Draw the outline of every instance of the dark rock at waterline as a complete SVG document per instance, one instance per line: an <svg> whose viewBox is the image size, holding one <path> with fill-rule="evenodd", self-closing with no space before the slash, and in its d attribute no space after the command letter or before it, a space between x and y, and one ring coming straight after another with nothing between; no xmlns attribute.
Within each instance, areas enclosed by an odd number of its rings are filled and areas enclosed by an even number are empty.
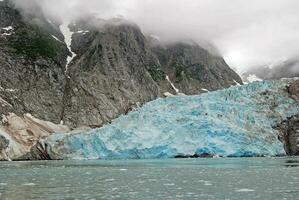
<svg viewBox="0 0 299 200"><path fill-rule="evenodd" d="M292 156L298 156L299 154L299 114L296 115L288 118L281 123L277 125L276 129L279 131L279 138L284 144L287 155ZM295 80L288 88L288 92L291 97L296 100L299 101L299 80Z"/></svg>
<svg viewBox="0 0 299 200"><path fill-rule="evenodd" d="M8 148L9 144L9 140L4 137L5 136L0 135L0 153Z"/></svg>
<svg viewBox="0 0 299 200"><path fill-rule="evenodd" d="M276 127L280 134L279 138L284 144L287 155L292 156L299 156L299 115L297 115L292 117L291 117L284 121Z"/></svg>

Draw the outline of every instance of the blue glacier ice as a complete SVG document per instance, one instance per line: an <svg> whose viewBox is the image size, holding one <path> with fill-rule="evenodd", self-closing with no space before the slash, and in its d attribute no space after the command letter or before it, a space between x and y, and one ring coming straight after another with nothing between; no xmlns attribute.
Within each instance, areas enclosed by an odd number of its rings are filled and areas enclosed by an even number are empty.
<svg viewBox="0 0 299 200"><path fill-rule="evenodd" d="M163 158L171 158L177 156L200 155L206 154L232 157L249 156L267 156L286 155L283 145L278 138L278 132L272 128L286 118L299 113L299 104L287 93L286 88L291 80L282 80L280 81L270 81L256 82L246 85L233 87L224 90L193 96L177 96L160 99L150 102L125 116L115 119L112 123L101 128L69 135L62 133L55 134L42 141L43 145L50 156L54 159L138 159Z"/></svg>

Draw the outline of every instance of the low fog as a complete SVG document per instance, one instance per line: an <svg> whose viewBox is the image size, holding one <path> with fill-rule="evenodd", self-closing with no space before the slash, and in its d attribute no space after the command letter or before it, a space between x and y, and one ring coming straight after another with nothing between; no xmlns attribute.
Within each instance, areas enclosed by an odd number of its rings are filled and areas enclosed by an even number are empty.
<svg viewBox="0 0 299 200"><path fill-rule="evenodd" d="M228 63L232 67L240 73L254 69L260 66L269 66L289 60L297 58L299 51L299 0L205 0L90 0L86 1L80 0L36 0L40 5L47 16L56 18L60 20L68 20L75 19L91 13L105 19L118 16L121 16L139 25L144 33L157 35L163 42L179 41L189 39L196 41L200 43L206 41L216 46L220 53ZM29 0L15 0L18 6L25 7L28 11L32 8ZM299 72L298 66L292 72Z"/></svg>

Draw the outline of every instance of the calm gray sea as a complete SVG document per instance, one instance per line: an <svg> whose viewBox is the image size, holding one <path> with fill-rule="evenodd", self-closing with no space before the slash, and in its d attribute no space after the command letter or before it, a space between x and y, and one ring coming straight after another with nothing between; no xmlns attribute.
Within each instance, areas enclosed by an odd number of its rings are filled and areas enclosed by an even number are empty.
<svg viewBox="0 0 299 200"><path fill-rule="evenodd" d="M180 159L158 160L108 161L103 160L97 161L50 161L28 162L0 162L0 199L19 200L35 199L52 200L66 199L71 200L76 199L80 200L89 199L139 199L143 200L150 199L158 200L173 199L222 199L241 200L250 199L273 200L295 200L299 199L299 158L217 158L213 159Z"/></svg>

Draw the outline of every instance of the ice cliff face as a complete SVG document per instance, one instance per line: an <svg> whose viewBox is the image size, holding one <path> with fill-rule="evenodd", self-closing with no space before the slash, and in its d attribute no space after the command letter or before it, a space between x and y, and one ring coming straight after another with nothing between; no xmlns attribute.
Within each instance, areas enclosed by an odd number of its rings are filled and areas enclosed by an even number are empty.
<svg viewBox="0 0 299 200"><path fill-rule="evenodd" d="M164 99L159 99L146 104L141 108L117 119L102 128L70 135L62 133L55 134L40 142L33 150L39 148L52 159L118 159L153 158L167 158L183 156L202 156L213 155L237 157L242 156L273 156L286 154L280 132L274 128L288 118L299 113L299 103L294 97L299 94L291 95L288 89L293 80L284 80L282 81L270 81L256 82L242 86L238 86L223 90L195 96L177 96Z"/></svg>

